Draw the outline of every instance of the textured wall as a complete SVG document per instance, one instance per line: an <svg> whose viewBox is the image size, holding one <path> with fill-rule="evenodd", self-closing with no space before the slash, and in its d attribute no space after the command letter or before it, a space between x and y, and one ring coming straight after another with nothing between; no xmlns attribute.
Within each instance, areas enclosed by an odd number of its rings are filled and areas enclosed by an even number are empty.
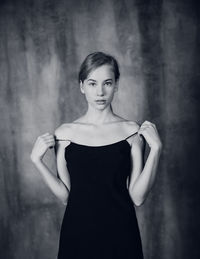
<svg viewBox="0 0 200 259"><path fill-rule="evenodd" d="M199 146L199 135L197 122L199 91L198 81L199 77L199 8L195 1L174 1L170 0L156 1L119 0L51 1L40 0L34 1L7 1L0 4L0 99L1 114L0 133L1 138L0 175L0 257L6 259L56 259L60 227L64 208L48 189L31 163L29 157L33 143L37 136L47 131L51 132L62 123L71 121L82 115L86 110L86 103L77 83L77 74L80 63L88 53L98 50L106 51L116 56L120 64L121 72L120 88L113 102L114 111L127 118L141 123L147 119L157 124L164 146L159 166L157 181L146 203L137 209L143 244L145 259L199 258L197 229L199 225L199 217L197 213L197 193L199 181ZM47 152L46 161L55 173L55 158L52 150Z"/></svg>

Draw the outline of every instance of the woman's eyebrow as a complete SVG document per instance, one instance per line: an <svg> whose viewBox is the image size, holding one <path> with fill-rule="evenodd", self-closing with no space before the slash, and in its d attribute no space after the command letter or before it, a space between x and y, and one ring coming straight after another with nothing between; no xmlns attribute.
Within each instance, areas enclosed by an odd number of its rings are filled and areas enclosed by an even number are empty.
<svg viewBox="0 0 200 259"><path fill-rule="evenodd" d="M112 79L105 79L107 80L103 80L106 81L112 81Z"/></svg>
<svg viewBox="0 0 200 259"><path fill-rule="evenodd" d="M97 81L93 79L89 79L86 81L92 81L96 82Z"/></svg>
<svg viewBox="0 0 200 259"><path fill-rule="evenodd" d="M91 81L96 82L96 80L92 79L87 79L87 81ZM104 82L108 81L112 81L112 79L110 78L105 80L104 81Z"/></svg>

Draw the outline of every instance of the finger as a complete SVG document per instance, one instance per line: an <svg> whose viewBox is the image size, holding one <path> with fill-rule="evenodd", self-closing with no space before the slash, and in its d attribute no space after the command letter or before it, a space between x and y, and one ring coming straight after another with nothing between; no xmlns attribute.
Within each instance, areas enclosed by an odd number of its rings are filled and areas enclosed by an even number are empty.
<svg viewBox="0 0 200 259"><path fill-rule="evenodd" d="M40 143L44 142L43 141L43 137L42 136L38 136L37 138L37 142Z"/></svg>
<svg viewBox="0 0 200 259"><path fill-rule="evenodd" d="M156 128L156 125L154 123L150 122L150 124L148 125L150 125L155 128Z"/></svg>
<svg viewBox="0 0 200 259"><path fill-rule="evenodd" d="M146 134L147 131L149 131L150 127L146 126L148 127L140 128L141 129L137 132L144 134Z"/></svg>
<svg viewBox="0 0 200 259"><path fill-rule="evenodd" d="M54 147L54 145L52 144L45 144L43 147L44 150L48 150L50 147Z"/></svg>
<svg viewBox="0 0 200 259"><path fill-rule="evenodd" d="M140 126L142 127L150 125L149 124L145 122Z"/></svg>
<svg viewBox="0 0 200 259"><path fill-rule="evenodd" d="M147 125L151 125L151 122L147 121L146 121L142 124L146 126Z"/></svg>
<svg viewBox="0 0 200 259"><path fill-rule="evenodd" d="M143 123L140 127L143 127L149 125L147 123Z"/></svg>
<svg viewBox="0 0 200 259"><path fill-rule="evenodd" d="M53 135L43 135L45 136L41 136L38 138L45 140L53 139L52 140L54 139L53 136Z"/></svg>
<svg viewBox="0 0 200 259"><path fill-rule="evenodd" d="M142 133L143 134L146 130L146 128L142 129L141 128L138 132L139 134Z"/></svg>
<svg viewBox="0 0 200 259"><path fill-rule="evenodd" d="M49 144L49 148L52 149L54 146L55 148L55 142Z"/></svg>
<svg viewBox="0 0 200 259"><path fill-rule="evenodd" d="M152 128L156 131L157 131L156 127L153 123Z"/></svg>
<svg viewBox="0 0 200 259"><path fill-rule="evenodd" d="M52 135L43 137L44 140L52 140L53 142L54 138L51 136Z"/></svg>
<svg viewBox="0 0 200 259"><path fill-rule="evenodd" d="M150 122L149 123L145 123L143 126L148 128L152 127L152 128L156 129L156 128L155 124L154 124Z"/></svg>
<svg viewBox="0 0 200 259"><path fill-rule="evenodd" d="M144 133L142 132L138 132L140 131L137 132L140 140L143 138L145 138L144 135Z"/></svg>
<svg viewBox="0 0 200 259"><path fill-rule="evenodd" d="M48 132L45 133L40 136L47 136L51 134Z"/></svg>
<svg viewBox="0 0 200 259"><path fill-rule="evenodd" d="M152 126L157 130L157 128L155 124L153 122Z"/></svg>
<svg viewBox="0 0 200 259"><path fill-rule="evenodd" d="M46 143L44 144L49 145L55 145L55 141L51 140L48 140L44 142Z"/></svg>
<svg viewBox="0 0 200 259"><path fill-rule="evenodd" d="M47 138L49 135L49 133L45 133L45 134L38 136L37 139L40 140Z"/></svg>
<svg viewBox="0 0 200 259"><path fill-rule="evenodd" d="M144 123L152 123L149 121L145 120Z"/></svg>
<svg viewBox="0 0 200 259"><path fill-rule="evenodd" d="M142 133L138 132L138 136L141 142L144 138L144 137Z"/></svg>
<svg viewBox="0 0 200 259"><path fill-rule="evenodd" d="M143 130L149 127L150 126L144 125L139 128L142 130Z"/></svg>
<svg viewBox="0 0 200 259"><path fill-rule="evenodd" d="M157 131L156 125L154 123L150 122L146 124L148 126L146 127L152 128Z"/></svg>

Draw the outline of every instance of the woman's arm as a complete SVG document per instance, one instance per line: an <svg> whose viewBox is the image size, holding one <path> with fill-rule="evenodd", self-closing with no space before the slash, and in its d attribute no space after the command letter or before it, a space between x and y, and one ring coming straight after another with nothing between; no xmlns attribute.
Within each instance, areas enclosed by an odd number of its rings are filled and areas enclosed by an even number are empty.
<svg viewBox="0 0 200 259"><path fill-rule="evenodd" d="M45 164L42 160L37 160L39 161L33 161L33 162L35 166L38 170L43 178L43 179L48 186L56 197L60 200L62 201L62 203L66 205L67 204L68 196L69 192L67 188L63 182L53 174L53 173Z"/></svg>
<svg viewBox="0 0 200 259"><path fill-rule="evenodd" d="M159 138L158 133L154 125L145 122L141 128L138 132L139 133L144 136L147 141L150 147L150 152L146 161L144 168L143 167L143 152L144 142L140 137L136 136L132 144L131 152L133 161L134 161L133 166L129 188L129 192L132 199L136 206L142 205L147 197L155 181L157 169L162 148L162 144Z"/></svg>
<svg viewBox="0 0 200 259"><path fill-rule="evenodd" d="M47 166L43 161L43 157L48 149L54 146L55 146L55 143L54 136L48 133L47 133L38 137L35 143L30 156L31 160L41 175L43 179L48 186L57 198L58 197L64 204L68 204L67 203L69 191L66 185L62 179L54 175L54 174ZM63 157L64 160L64 148L63 144L61 145L56 145L56 151L57 164L61 162Z"/></svg>

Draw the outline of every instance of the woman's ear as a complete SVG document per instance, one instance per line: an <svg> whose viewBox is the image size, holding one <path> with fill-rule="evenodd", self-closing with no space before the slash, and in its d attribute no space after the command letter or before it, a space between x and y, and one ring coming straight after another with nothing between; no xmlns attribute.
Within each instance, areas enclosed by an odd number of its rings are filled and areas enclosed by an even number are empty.
<svg viewBox="0 0 200 259"><path fill-rule="evenodd" d="M80 79L80 90L84 95L84 88L83 83Z"/></svg>

